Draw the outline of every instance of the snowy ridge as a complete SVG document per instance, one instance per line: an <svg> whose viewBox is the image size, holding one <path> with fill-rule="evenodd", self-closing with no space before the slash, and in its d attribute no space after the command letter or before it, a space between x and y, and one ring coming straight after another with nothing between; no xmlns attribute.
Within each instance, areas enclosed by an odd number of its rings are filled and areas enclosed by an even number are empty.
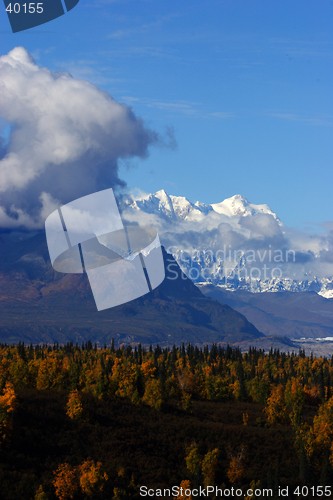
<svg viewBox="0 0 333 500"><path fill-rule="evenodd" d="M198 201L193 204L187 198L178 196L168 195L163 189L153 194L137 199L131 203L127 203L129 207L135 210L141 210L150 214L162 215L174 220L188 220L199 214L207 214L212 211L224 216L231 217L237 216L242 217L253 216L259 214L268 214L273 216L278 222L282 224L275 213L265 204L259 205L252 204L244 197L240 195L235 195L219 203L208 205Z"/></svg>
<svg viewBox="0 0 333 500"><path fill-rule="evenodd" d="M174 220L186 220L192 213L197 214L206 213L210 210L209 206L202 204L197 205L192 203L184 197L180 197L169 195L163 190L161 190L153 194L149 194L148 196L137 199L127 205L132 209L142 211L149 214L154 214Z"/></svg>
<svg viewBox="0 0 333 500"><path fill-rule="evenodd" d="M265 280L248 279L238 280L227 278L224 282L213 283L217 286L228 291L236 291L238 288L252 293L271 292L284 292L282 291L299 292L311 291L317 293L325 298L333 298L332 290L325 290L325 283L316 278L312 280L299 281L289 278ZM200 282L200 286L205 285L212 284L213 281L208 281L204 282ZM329 283L333 285L333 278Z"/></svg>

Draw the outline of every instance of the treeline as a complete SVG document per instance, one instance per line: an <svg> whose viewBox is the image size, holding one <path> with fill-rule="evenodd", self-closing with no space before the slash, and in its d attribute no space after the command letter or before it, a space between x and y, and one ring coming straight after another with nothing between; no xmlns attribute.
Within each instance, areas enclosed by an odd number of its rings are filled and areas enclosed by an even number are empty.
<svg viewBox="0 0 333 500"><path fill-rule="evenodd" d="M96 396L113 395L130 398L134 403L144 402L159 409L164 402L170 399L182 399L187 406L191 399L223 401L227 400L248 401L265 404L276 387L284 387L296 381L301 385L305 404L316 405L331 397L333 386L333 359L306 357L304 351L289 354L275 350L265 354L263 350L252 348L244 354L238 348L212 346L201 349L192 345L162 349L158 346L145 349L141 345L124 347L115 349L113 345L99 349L89 341L81 346L70 343L64 346L26 346L20 343L15 346L0 345L0 389L4 388L6 381L10 380L16 388L36 388L40 390L52 389L90 391Z"/></svg>
<svg viewBox="0 0 333 500"><path fill-rule="evenodd" d="M79 434L88 428L93 435L104 425L109 429L116 407L133 408L133 414L168 422L160 432L168 434L168 425L172 426L171 414L184 430L181 457L177 448L176 471L170 472L169 479L188 486L208 485L272 487L276 489L280 480L286 484L330 485L332 480L333 452L333 359L306 357L304 351L288 354L273 349L269 353L252 348L246 353L230 347L213 346L202 349L192 345L162 349L158 346L145 349L140 345L115 349L113 342L110 347L98 348L89 341L81 345L26 346L21 343L15 346L0 345L0 449L11 451L15 457L15 437L19 435L25 397L48 399L50 395L60 402L59 410L64 426L70 425L71 431ZM90 447L81 452L55 452L47 472L38 466L44 475L44 482L39 481L37 472L31 473L31 485L36 500L55 499L122 498L137 497L140 478L121 464L121 457L115 458L111 451L103 453L104 460ZM204 432L198 422L203 407L209 409L219 426L225 417L219 415L226 407L233 408L236 416L227 422L218 438L210 420ZM253 449L252 441L253 437L279 435L280 429L284 429L284 438L273 446L262 442L259 449ZM284 449L288 449L295 465L283 471ZM187 426L190 420L201 429L195 436ZM268 455L269 445L274 456L265 465L261 456ZM106 417L93 417L96 407ZM162 484L158 472L151 471L156 475L156 484ZM13 468L18 467L13 457ZM99 443L101 451L105 443Z"/></svg>

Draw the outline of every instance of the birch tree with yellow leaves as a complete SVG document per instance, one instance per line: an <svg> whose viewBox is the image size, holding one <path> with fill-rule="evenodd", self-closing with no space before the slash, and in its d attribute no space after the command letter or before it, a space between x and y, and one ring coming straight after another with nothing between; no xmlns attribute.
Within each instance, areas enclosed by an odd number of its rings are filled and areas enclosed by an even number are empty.
<svg viewBox="0 0 333 500"><path fill-rule="evenodd" d="M17 405L17 397L14 388L13 384L9 381L7 381L4 388L3 393L0 397L0 436L1 440L5 439L11 429L12 425L13 415L15 409Z"/></svg>

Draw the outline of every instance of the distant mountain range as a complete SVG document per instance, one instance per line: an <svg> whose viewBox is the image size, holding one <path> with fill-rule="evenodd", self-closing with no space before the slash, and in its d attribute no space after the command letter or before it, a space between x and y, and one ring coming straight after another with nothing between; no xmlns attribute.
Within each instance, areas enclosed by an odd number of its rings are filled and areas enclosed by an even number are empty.
<svg viewBox="0 0 333 500"><path fill-rule="evenodd" d="M209 284L200 284L199 288L205 296L214 298L219 301L228 305L241 313L262 332L266 335L283 336L295 339L308 338L333 338L333 300L328 300L314 292L280 292L274 293L266 292L254 294L242 289L231 292L222 287Z"/></svg>
<svg viewBox="0 0 333 500"><path fill-rule="evenodd" d="M267 205L255 205L238 195L216 204L191 203L186 198L170 196L163 191L139 199L127 201L122 213L123 220L129 224L141 224L155 227L169 253L163 251L167 279L154 291L134 301L112 309L97 312L86 275L56 273L51 267L44 232L26 233L13 232L0 235L0 342L81 342L89 339L100 344L110 343L112 336L117 343L135 343L168 345L191 342L198 345L211 344L215 342L246 346L253 345L266 348L271 345L287 350L298 350L298 344L288 339L333 338L333 299L324 298L333 296L333 280L329 274L331 257L329 243L321 236L308 239L317 252L308 250L309 241L286 227ZM282 276L268 279L264 276L242 278L242 271L251 272L256 266L260 271L270 265L281 269ZM295 260L287 261L289 251L295 252ZM316 275L325 266L326 276ZM279 251L283 256L282 260L274 260ZM327 344L325 353L332 349Z"/></svg>
<svg viewBox="0 0 333 500"><path fill-rule="evenodd" d="M123 343L159 344L163 346L190 342L194 344L201 345L224 342L232 344L264 337L244 316L229 307L203 295L199 290L181 271L172 256L163 251L166 270L166 278L162 284L152 292L126 304L110 309L97 312L86 274L66 274L58 273L51 267L44 232L33 235L29 238L13 233L0 235L0 342L15 343L22 341L26 343L80 342L90 340L100 345L109 344L114 337L116 345Z"/></svg>
<svg viewBox="0 0 333 500"><path fill-rule="evenodd" d="M211 283L230 291L245 290L253 293L287 291L291 292L308 291L316 292L326 298L333 298L333 258L332 237L325 238L323 234L310 235L293 230L285 226L274 212L266 204L258 205L252 204L244 196L236 195L221 202L209 205L199 202L192 203L184 197L168 195L163 189L155 193L133 200L128 200L122 215L130 223L143 223L154 226L159 232L162 243L172 254L185 274L191 278L194 283Z"/></svg>

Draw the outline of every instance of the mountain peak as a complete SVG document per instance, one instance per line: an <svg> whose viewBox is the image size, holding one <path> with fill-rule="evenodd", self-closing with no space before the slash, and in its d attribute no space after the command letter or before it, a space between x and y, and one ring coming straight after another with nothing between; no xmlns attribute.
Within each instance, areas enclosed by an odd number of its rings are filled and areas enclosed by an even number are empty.
<svg viewBox="0 0 333 500"><path fill-rule="evenodd" d="M275 213L270 209L268 205L264 204L257 205L249 202L247 198L239 194L238 194L226 199L220 203L210 205L214 211L220 214L231 216L243 216L243 217L251 215L264 214L272 215L280 224L282 224L279 220Z"/></svg>
<svg viewBox="0 0 333 500"><path fill-rule="evenodd" d="M228 198L221 202L216 204L212 204L213 210L218 213L223 214L230 216L237 215L239 216L254 215L254 210L250 208L251 205L246 198L241 195L237 194L229 198Z"/></svg>
<svg viewBox="0 0 333 500"><path fill-rule="evenodd" d="M244 204L249 204L249 202L246 197L243 196L239 194L237 194L233 196L228 199L236 202L240 202ZM228 200L227 198L225 201Z"/></svg>
<svg viewBox="0 0 333 500"><path fill-rule="evenodd" d="M169 196L164 189L162 189L160 190L155 193L149 196L154 196L160 198L169 198Z"/></svg>
<svg viewBox="0 0 333 500"><path fill-rule="evenodd" d="M170 219L176 219L175 215L173 205L171 198L164 189L137 199L128 206L135 210L142 211L149 214L157 214L161 215Z"/></svg>

